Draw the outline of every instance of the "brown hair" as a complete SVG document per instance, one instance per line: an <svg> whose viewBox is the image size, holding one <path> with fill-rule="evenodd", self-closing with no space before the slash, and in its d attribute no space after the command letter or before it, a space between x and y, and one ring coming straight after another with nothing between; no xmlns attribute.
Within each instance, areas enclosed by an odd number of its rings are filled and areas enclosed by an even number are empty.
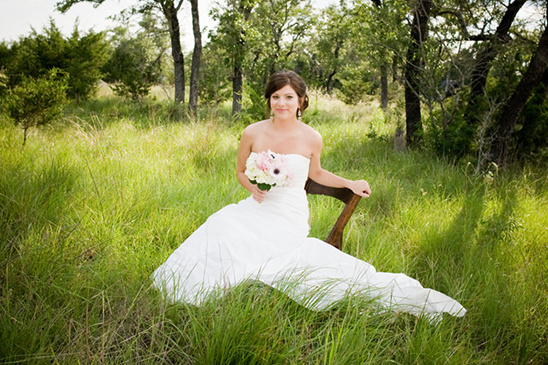
<svg viewBox="0 0 548 365"><path fill-rule="evenodd" d="M290 85L295 91L299 99L300 109L302 113L308 106L308 97L306 91L306 85L304 81L296 72L292 71L280 71L273 74L269 77L267 85L265 91L265 97L267 100L267 105L269 110L271 108L270 103L270 98L272 94L287 85Z"/></svg>

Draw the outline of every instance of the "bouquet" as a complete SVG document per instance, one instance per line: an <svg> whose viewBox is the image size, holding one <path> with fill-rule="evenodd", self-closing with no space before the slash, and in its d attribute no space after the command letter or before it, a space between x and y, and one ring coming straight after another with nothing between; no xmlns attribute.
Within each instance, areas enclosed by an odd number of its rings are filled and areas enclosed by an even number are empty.
<svg viewBox="0 0 548 365"><path fill-rule="evenodd" d="M284 157L283 155L273 153L269 150L268 152L252 153L246 161L246 169L245 174L249 179L252 184L256 184L259 188L259 189L269 191L274 186L291 186L293 179L293 175L287 168Z"/></svg>

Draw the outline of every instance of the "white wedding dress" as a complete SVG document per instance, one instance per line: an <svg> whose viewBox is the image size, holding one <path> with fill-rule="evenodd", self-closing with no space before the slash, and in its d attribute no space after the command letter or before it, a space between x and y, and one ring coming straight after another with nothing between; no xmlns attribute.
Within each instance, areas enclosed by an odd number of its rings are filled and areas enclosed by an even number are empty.
<svg viewBox="0 0 548 365"><path fill-rule="evenodd" d="M463 316L466 311L457 301L435 290L423 288L419 282L403 274L377 272L373 266L349 255L318 239L308 237L308 203L304 186L308 176L309 158L296 154L284 155L287 166L294 175L293 187L273 187L261 204L251 197L223 208L209 217L152 275L153 283L172 300L198 305L213 291L237 285L247 280L258 280L283 292L302 305L315 310L325 309L348 294L358 294L374 300L380 307L392 310L409 312L418 315L423 314L437 321L444 312L457 316Z"/></svg>

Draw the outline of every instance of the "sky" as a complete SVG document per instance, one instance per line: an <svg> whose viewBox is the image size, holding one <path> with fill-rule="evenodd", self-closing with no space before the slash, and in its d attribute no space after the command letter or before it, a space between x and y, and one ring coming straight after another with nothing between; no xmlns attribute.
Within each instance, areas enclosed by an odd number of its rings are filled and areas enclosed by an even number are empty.
<svg viewBox="0 0 548 365"><path fill-rule="evenodd" d="M94 9L93 4L85 3L75 4L67 13L62 14L55 9L55 4L61 0L0 0L0 40L13 41L31 33L31 26L40 34L44 27L48 27L50 17L54 19L56 25L66 37L74 30L75 22L78 18L80 31L86 32L90 29L101 32L118 24L107 17L121 13L120 12L136 0L108 0ZM193 48L192 24L189 2L185 2L182 10L179 14L179 21L184 34L182 38L183 46L187 52ZM211 29L214 25L208 14L216 0L199 0L200 22L201 28ZM322 6L337 2L334 0L314 0L314 6ZM201 34L206 36L207 30Z"/></svg>
<svg viewBox="0 0 548 365"><path fill-rule="evenodd" d="M21 36L30 34L32 26L39 34L44 27L48 27L50 17L54 19L56 25L64 35L68 36L74 28L77 19L80 31L85 32L91 29L95 31L102 31L115 26L117 22L109 19L109 16L116 15L136 1L132 0L107 0L95 9L91 3L82 3L76 4L64 14L56 10L54 5L61 0L0 0L0 40L9 41L17 40ZM182 40L186 50L190 50L193 46L190 6L190 2L185 2L179 15L179 19L184 33ZM201 28L214 25L208 15L210 6L215 0L199 0Z"/></svg>

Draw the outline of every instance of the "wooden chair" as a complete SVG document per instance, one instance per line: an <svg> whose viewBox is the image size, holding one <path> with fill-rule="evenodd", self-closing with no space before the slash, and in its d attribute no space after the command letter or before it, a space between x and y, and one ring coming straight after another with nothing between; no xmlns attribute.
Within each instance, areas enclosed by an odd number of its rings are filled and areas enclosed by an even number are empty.
<svg viewBox="0 0 548 365"><path fill-rule="evenodd" d="M322 185L310 179L308 179L305 185L305 189L308 194L317 194L330 196L336 198L346 204L327 238L326 242L341 250L342 244L343 232L345 227L356 208L362 196L355 194L348 188L335 188Z"/></svg>

